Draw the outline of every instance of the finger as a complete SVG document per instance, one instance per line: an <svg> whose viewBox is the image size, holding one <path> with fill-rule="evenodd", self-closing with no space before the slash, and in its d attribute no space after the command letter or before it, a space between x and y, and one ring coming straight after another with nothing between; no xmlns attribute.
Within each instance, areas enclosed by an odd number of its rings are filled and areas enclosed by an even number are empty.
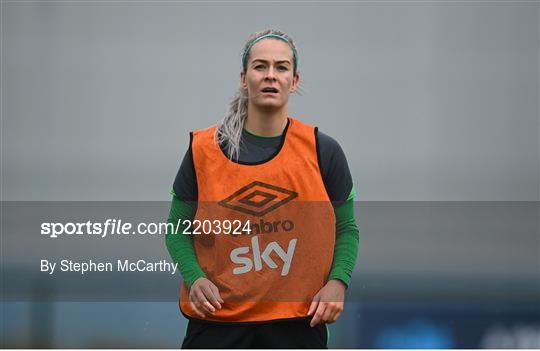
<svg viewBox="0 0 540 351"><path fill-rule="evenodd" d="M208 301L205 301L203 304L203 305L207 311L208 311L212 314L214 314L216 310L214 306Z"/></svg>
<svg viewBox="0 0 540 351"><path fill-rule="evenodd" d="M205 316L206 318L205 310L203 309L199 300L198 293L198 288L192 289L194 288L192 288L189 295L189 299L192 306L198 313L198 314L204 318Z"/></svg>
<svg viewBox="0 0 540 351"><path fill-rule="evenodd" d="M326 322L328 323L332 323L336 322L339 317L341 313L339 310L335 310L337 311L333 312Z"/></svg>
<svg viewBox="0 0 540 351"><path fill-rule="evenodd" d="M313 300L308 311L308 315L312 315L317 308L319 303L319 296L317 293L313 299Z"/></svg>
<svg viewBox="0 0 540 351"><path fill-rule="evenodd" d="M321 322L323 323L328 321L335 312L334 308L335 308L334 306L329 303L326 303L326 307L323 314L322 313Z"/></svg>
<svg viewBox="0 0 540 351"><path fill-rule="evenodd" d="M195 292L199 303L202 309L212 314L215 312L215 308L209 302L201 289L199 289Z"/></svg>
<svg viewBox="0 0 540 351"><path fill-rule="evenodd" d="M205 318L204 312L203 314L199 309L198 309L196 305L193 301L189 301L189 303L192 309L199 317L204 318Z"/></svg>
<svg viewBox="0 0 540 351"><path fill-rule="evenodd" d="M206 316L206 312L202 307L200 303L197 299L196 297L192 302L196 309L204 315Z"/></svg>
<svg viewBox="0 0 540 351"><path fill-rule="evenodd" d="M343 311L343 303L339 303L337 307L335 312L331 318L332 321L329 323L333 323L338 320L338 319Z"/></svg>
<svg viewBox="0 0 540 351"><path fill-rule="evenodd" d="M203 292L208 301L209 301L214 308L220 309L222 307L221 306L213 292L210 286L205 286L203 287L202 288Z"/></svg>
<svg viewBox="0 0 540 351"><path fill-rule="evenodd" d="M210 287L212 290L214 294L220 303L224 303L224 301L221 296L219 292L219 290L216 285L211 285Z"/></svg>
<svg viewBox="0 0 540 351"><path fill-rule="evenodd" d="M320 323L321 322L321 318L323 314L326 307L326 304L322 303L319 303L319 304L313 318L312 319L310 323L310 326L313 327Z"/></svg>

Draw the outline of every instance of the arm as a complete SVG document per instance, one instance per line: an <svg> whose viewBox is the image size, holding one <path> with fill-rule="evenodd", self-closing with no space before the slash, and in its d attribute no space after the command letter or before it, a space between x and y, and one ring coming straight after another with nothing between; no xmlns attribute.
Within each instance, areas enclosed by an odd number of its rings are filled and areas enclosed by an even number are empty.
<svg viewBox="0 0 540 351"><path fill-rule="evenodd" d="M203 319L206 313L213 313L217 309L221 308L222 300L218 289L211 281L207 279L198 262L193 244L193 236L182 234L185 228L181 223L185 220L193 220L195 214L198 197L198 190L195 171L191 151L191 144L183 159L179 170L174 181L172 193L173 197L168 220L168 223L173 223L174 228L179 220L180 222L178 233L167 233L166 238L166 246L174 262L178 263L179 269L186 284L189 290L189 301L194 311Z"/></svg>
<svg viewBox="0 0 540 351"><path fill-rule="evenodd" d="M169 227L166 236L166 245L173 262L177 263L181 274L189 289L197 279L206 276L200 267L197 260L193 245L193 238L189 235L182 234L186 227L181 223L185 220L193 220L194 210L190 205L183 201L172 191L173 197L168 219L168 223L172 223L174 227L180 221L179 229L177 233L169 232Z"/></svg>
<svg viewBox="0 0 540 351"><path fill-rule="evenodd" d="M347 201L339 207L335 208L336 220L336 240L334 250L334 259L327 284L315 295L307 315L313 315L310 325L313 326L323 322L332 323L336 321L342 313L344 306L345 291L350 282L358 251L359 241L359 233L354 216L354 187Z"/></svg>
<svg viewBox="0 0 540 351"><path fill-rule="evenodd" d="M345 291L349 285L355 264L358 251L359 239L358 230L354 216L354 199L356 194L351 175L345 155L337 141L321 132L316 132L318 147L318 153L320 169L327 192L333 205L336 219L336 239L334 249L334 257L327 283L315 296L307 314L314 315L310 325L327 322L332 323L338 319L343 309L344 303Z"/></svg>
<svg viewBox="0 0 540 351"><path fill-rule="evenodd" d="M201 318L205 317L207 313L213 314L216 308L220 309L223 301L216 286L211 281L207 279L198 262L193 244L193 238L189 235L183 234L185 227L182 223L185 220L192 220L194 216L194 209L187 203L178 198L172 190L173 198L168 220L168 223L172 223L174 228L179 221L178 232L174 233L168 226L166 236L166 245L170 255L174 262L178 264L182 276L189 289L189 295L190 303L193 309Z"/></svg>
<svg viewBox="0 0 540 351"><path fill-rule="evenodd" d="M342 206L335 207L336 223L336 240L334 250L334 258L329 278L329 280L336 279L344 283L347 287L349 286L353 270L355 265L358 252L359 242L359 232L354 215L354 198L356 194L354 186L347 200Z"/></svg>

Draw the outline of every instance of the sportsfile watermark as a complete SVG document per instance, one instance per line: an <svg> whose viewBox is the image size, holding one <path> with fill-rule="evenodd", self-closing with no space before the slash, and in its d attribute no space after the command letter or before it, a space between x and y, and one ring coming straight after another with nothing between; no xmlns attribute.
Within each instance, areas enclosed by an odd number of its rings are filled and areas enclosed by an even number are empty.
<svg viewBox="0 0 540 351"><path fill-rule="evenodd" d="M90 221L82 222L43 222L40 227L41 229L40 234L53 238L58 238L62 236L85 235L92 235L104 238L110 235L152 235L175 234L195 235L206 234L223 234L238 235L264 232L264 228L268 228L269 224L272 228L276 227L277 223L265 223L262 219L260 223L253 223L249 220L245 221L235 220L179 220L175 222L163 222L159 223L153 222L141 222L136 224L119 219L109 219L99 222ZM290 230L294 228L293 221L283 221L282 227Z"/></svg>
<svg viewBox="0 0 540 351"><path fill-rule="evenodd" d="M326 265L322 257L336 246L327 240L333 237L340 239L338 230L329 234L325 225L332 225L332 210L327 203L310 201L290 201L279 207L273 207L271 198L285 203L288 197L258 185L249 191L223 202L198 202L193 212L171 212L171 201L151 202L134 201L112 202L3 202L2 241L5 248L2 255L5 281L4 294L10 300L79 301L177 301L181 267L171 255L185 237L193 240L193 247L207 275L211 277L215 268L230 275L227 280L216 280L217 285L240 281L251 287L256 280L253 276L271 275L277 281L283 295L263 298L267 300L296 301L301 298L297 289L285 290L285 282L296 277L310 277L315 267ZM505 244L511 239L520 255L518 260L512 261L516 272L523 272L537 263L538 202L354 202L355 216L358 220L360 242L358 258L361 267L391 264L405 247L408 258L414 248L419 248L415 256L431 260L433 275L425 273L422 278L390 275L383 281L380 273L365 273L360 279L353 276L348 292L350 299L389 297L392 291L398 291L400 296L419 296L432 290L460 297L463 286L490 291L491 296L504 298L519 291L523 299L536 299L539 288L520 276L502 281L480 280L476 277L457 281L439 273L445 270L451 272L459 263L469 271L474 267L505 270L509 264L496 258L507 253ZM361 250L377 246L390 255L363 257ZM464 256L464 246L474 248L475 257ZM177 217L191 216L192 222L177 223ZM489 267L473 264L476 262L490 262ZM404 267L403 256L396 266ZM203 233L219 233L221 228L221 235L207 235ZM233 235L235 230L244 235ZM314 217L314 213L326 215ZM249 228L244 226L249 219Z"/></svg>

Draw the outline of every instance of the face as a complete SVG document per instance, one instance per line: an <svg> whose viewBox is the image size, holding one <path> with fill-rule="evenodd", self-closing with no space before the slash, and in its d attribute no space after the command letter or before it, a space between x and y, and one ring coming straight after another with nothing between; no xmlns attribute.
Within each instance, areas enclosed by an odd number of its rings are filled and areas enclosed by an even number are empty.
<svg viewBox="0 0 540 351"><path fill-rule="evenodd" d="M299 79L299 74L293 75L293 54L292 50L288 44L281 40L268 38L260 41L251 47L248 61L246 71L241 73L241 82L243 89L247 89L250 102L255 106L262 108L280 108L287 104L289 95L296 90ZM278 90L274 92L264 92L270 88Z"/></svg>

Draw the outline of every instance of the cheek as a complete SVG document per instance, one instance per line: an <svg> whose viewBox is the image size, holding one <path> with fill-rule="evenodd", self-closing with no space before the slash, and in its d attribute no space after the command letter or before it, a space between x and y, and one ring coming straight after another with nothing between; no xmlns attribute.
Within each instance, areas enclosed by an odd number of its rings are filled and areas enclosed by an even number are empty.
<svg viewBox="0 0 540 351"><path fill-rule="evenodd" d="M248 76L247 81L248 85L253 86L257 86L255 85L259 84L260 78L255 74Z"/></svg>
<svg viewBox="0 0 540 351"><path fill-rule="evenodd" d="M292 77L288 76L284 79L286 85L288 86L292 85Z"/></svg>

